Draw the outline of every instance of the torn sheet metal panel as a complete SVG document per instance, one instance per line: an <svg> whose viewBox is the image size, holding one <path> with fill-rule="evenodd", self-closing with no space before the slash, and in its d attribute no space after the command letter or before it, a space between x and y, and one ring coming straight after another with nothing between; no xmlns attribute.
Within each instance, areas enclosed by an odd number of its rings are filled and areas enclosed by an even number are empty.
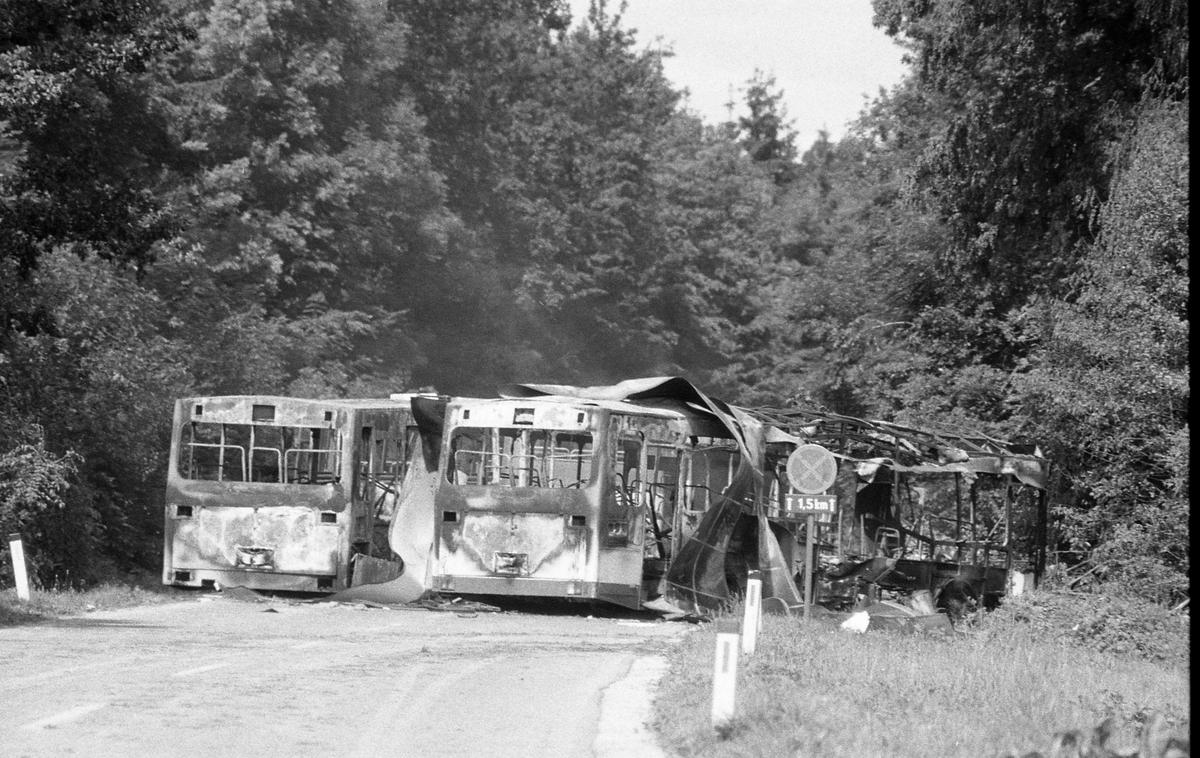
<svg viewBox="0 0 1200 758"><path fill-rule="evenodd" d="M795 580L792 563L787 560L764 512L760 509L757 518L758 565L762 581L762 600L765 607L786 612L803 607L804 597Z"/></svg>
<svg viewBox="0 0 1200 758"><path fill-rule="evenodd" d="M702 615L711 614L726 606L730 599L730 590L726 575L726 558L732 533L738 520L742 515L744 498L753 491L754 478L748 463L743 462L739 467L734 480L701 517L699 525L683 545L671 563L666 578L668 587L663 597L675 607Z"/></svg>
<svg viewBox="0 0 1200 758"><path fill-rule="evenodd" d="M429 437L423 434L419 442L419 457L415 456L402 488L402 492L389 527L388 538L390 548L404 565L404 574L419 585L427 588L429 584L429 569L435 538L435 493L439 480L435 456L431 467L426 452L432 439L435 443L440 437Z"/></svg>
<svg viewBox="0 0 1200 758"><path fill-rule="evenodd" d="M755 435L744 432L730 405L709 397L685 379L678 377L653 377L627 380L608 386L581 387L561 385L527 384L508 385L501 389L501 397L536 397L546 395L567 397L592 401L609 401L627 403L642 409L672 409L687 419L695 435L732 437L752 460L756 456L749 446L760 444ZM739 408L736 412L745 420L759 426L759 422L744 415Z"/></svg>
<svg viewBox="0 0 1200 758"><path fill-rule="evenodd" d="M352 586L359 586L369 584L382 584L396 579L403 573L404 565L401 561L384 559L362 554L356 554L352 559L353 570L352 575Z"/></svg>
<svg viewBox="0 0 1200 758"><path fill-rule="evenodd" d="M974 431L946 428L918 427L842 415L813 408L776 409L755 408L744 410L780 434L821 444L835 453L841 459L860 464L865 477L869 480L874 469L882 465L897 471L923 473L1012 475L1027 485L1045 489L1051 466L1036 445L1005 441Z"/></svg>
<svg viewBox="0 0 1200 758"><path fill-rule="evenodd" d="M1049 472L1047 463L1040 459L986 455L971 457L969 461L904 465L890 458L848 459L855 463L855 469L862 482L867 483L873 480L880 467L903 473L942 475L961 475L968 481L972 481L980 474L1002 475L1011 474L1024 484L1040 489L1046 489ZM849 457L839 455L844 461Z"/></svg>
<svg viewBox="0 0 1200 758"><path fill-rule="evenodd" d="M433 545L435 537L434 494L438 481L435 456L432 460L423 452L440 441L441 420L436 411L428 412L437 405L427 405L418 411L414 402L414 415L423 431L402 487L388 530L388 543L397 560L388 563L398 566L396 576L382 577L373 572L369 575L356 576L354 586L330 596L330 600L366 600L379 603L398 604L414 602L429 594Z"/></svg>

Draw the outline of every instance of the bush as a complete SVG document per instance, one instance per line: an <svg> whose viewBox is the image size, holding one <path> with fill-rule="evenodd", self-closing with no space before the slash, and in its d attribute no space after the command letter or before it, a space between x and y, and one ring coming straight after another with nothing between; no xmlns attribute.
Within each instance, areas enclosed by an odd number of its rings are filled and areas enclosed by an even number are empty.
<svg viewBox="0 0 1200 758"><path fill-rule="evenodd" d="M1186 612L1174 612L1149 601L1117 596L1056 591L1040 591L1006 599L1002 605L980 622L983 633L1006 638L1017 631L1042 640L1052 640L1101 652L1109 652L1158 662L1187 664L1190 658L1190 615Z"/></svg>
<svg viewBox="0 0 1200 758"><path fill-rule="evenodd" d="M22 536L31 576L37 577L46 566L45 542L57 531L56 524L62 520L61 514L68 510L67 492L76 479L80 459L72 450L58 457L45 449L44 430L39 426L31 424L19 428L11 437L8 449L0 449L0 535L5 537L0 550L0 578L6 585L12 583L13 577L7 536L15 532Z"/></svg>

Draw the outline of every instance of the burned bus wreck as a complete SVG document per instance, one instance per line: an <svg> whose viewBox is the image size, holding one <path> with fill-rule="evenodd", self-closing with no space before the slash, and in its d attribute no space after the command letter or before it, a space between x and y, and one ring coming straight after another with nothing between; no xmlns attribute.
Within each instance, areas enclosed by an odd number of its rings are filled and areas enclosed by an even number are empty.
<svg viewBox="0 0 1200 758"><path fill-rule="evenodd" d="M959 430L922 428L855 418L812 409L751 410L778 441L768 444L768 468L781 483L784 458L797 442L823 445L840 461L834 489L840 508L817 525L813 537L819 551L813 578L816 603L842 611L888 597L906 600L917 608L935 606L955 618L972 606L993 607L1008 592L1038 583L1045 568L1047 533L1046 485L1050 465L1035 446L1009 443L986 435Z"/></svg>
<svg viewBox="0 0 1200 758"><path fill-rule="evenodd" d="M973 600L991 605L1008 590L1013 576L1037 578L1044 564L1046 460L1035 450L975 434L942 432L802 410L776 411L735 407L709 397L682 378L635 379L610 386L512 385L496 399L454 399L447 402L428 517L435 523L428 541L426 588L440 592L596 599L619 605L709 615L742 593L750 570L762 577L765 607L790 610L802 607L811 573L810 601L841 610L888 596L926 597L956 609ZM834 463L827 493L797 486L786 465L800 447L826 449ZM813 522L814 570L807 571L808 522L802 507L816 500L833 505Z"/></svg>
<svg viewBox="0 0 1200 758"><path fill-rule="evenodd" d="M435 526L429 558L428 586L434 591L497 596L548 597L603 601L635 609L661 596L666 568L694 528L698 517L730 482L736 445L712 414L688 409L683 403L662 398L652 402L632 397L642 385L635 382L608 393L597 389L526 385L510 388L494 399L455 398L447 401L432 509Z"/></svg>
<svg viewBox="0 0 1200 758"><path fill-rule="evenodd" d="M717 612L742 593L751 570L762 579L764 608L791 611L813 602L841 610L895 595L942 600L942 604L992 603L1007 591L1014 576L1037 578L1044 563L1046 462L1037 451L974 434L933 431L812 411L739 408L709 397L682 378L633 379L609 386L510 385L493 398L412 398L416 447L388 527L388 546L404 573L387 581L361 576L340 596L404 603L428 593L559 598L706 616ZM791 469L799 454L814 451L827 463L819 478L806 482ZM388 563L364 556L367 565Z"/></svg>
<svg viewBox="0 0 1200 758"><path fill-rule="evenodd" d="M387 527L409 464L419 445L407 395L385 400L313 400L268 396L187 397L176 402L167 483L164 532L163 583L181 586L241 586L253 589L332 592L351 586L357 556L373 556L400 572L387 543Z"/></svg>

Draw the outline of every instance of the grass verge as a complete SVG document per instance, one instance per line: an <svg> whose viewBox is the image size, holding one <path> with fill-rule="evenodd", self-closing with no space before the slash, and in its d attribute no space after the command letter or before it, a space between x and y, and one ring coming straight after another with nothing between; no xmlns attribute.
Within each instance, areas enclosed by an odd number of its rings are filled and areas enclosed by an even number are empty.
<svg viewBox="0 0 1200 758"><path fill-rule="evenodd" d="M89 589L32 590L28 601L19 600L14 588L0 591L0 627L42 622L50 619L81 615L90 612L177 601L181 599L181 594L171 588L122 583L105 583Z"/></svg>
<svg viewBox="0 0 1200 758"><path fill-rule="evenodd" d="M982 757L1044 749L1056 731L1093 728L1105 717L1113 717L1118 730L1113 744L1135 746L1137 730L1150 713L1159 712L1176 731L1190 731L1189 667L1187 616L1175 629L1183 638L1168 641L1159 634L1139 655L1136 631L1119 634L1112 630L1103 638L1118 645L1096 644L1094 607L1083 620L1070 618L1078 598L1060 608L1055 597L1033 597L991 614L964 632L938 638L877 630L858 635L840 630L835 621L767 616L753 655L739 661L736 717L725 737L717 735L711 724L711 689L716 630L710 625L691 635L672 654L655 703L655 728L661 747L679 756L735 756ZM1110 608L1099 613L1110 621L1115 612Z"/></svg>

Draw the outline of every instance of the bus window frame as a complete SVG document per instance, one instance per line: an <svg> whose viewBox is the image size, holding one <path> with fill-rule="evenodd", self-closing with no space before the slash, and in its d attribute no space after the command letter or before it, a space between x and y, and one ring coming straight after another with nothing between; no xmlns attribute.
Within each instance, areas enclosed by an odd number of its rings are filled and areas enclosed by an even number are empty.
<svg viewBox="0 0 1200 758"><path fill-rule="evenodd" d="M248 483L272 485L289 484L318 485L340 483L342 476L343 441L338 429L330 427L316 427L257 422L251 423L200 420L191 418L180 423L177 454L173 455L179 478L183 480L244 484ZM275 481L256 480L254 458L256 453L273 453L277 458ZM195 453L197 448L217 450L216 477L197 476L198 466ZM279 448L256 445L256 438L265 427L279 432ZM246 445L228 441L230 427L246 428ZM235 455L240 478L227 476L226 455ZM310 454L315 458L306 466L307 474L301 477L300 454ZM304 431L311 447L285 447L289 443L305 438ZM216 434L217 442L197 442L204 432ZM316 447L324 437L329 437L336 447ZM297 457L297 466L289 468L289 456Z"/></svg>
<svg viewBox="0 0 1200 758"><path fill-rule="evenodd" d="M444 472L441 478L454 487L499 487L541 490L558 489L572 489L589 490L598 483L600 477L597 468L597 436L594 429L568 429L544 427L480 426L459 425L451 429L447 436ZM558 444L561 436L584 438L575 444L575 452L567 452L565 459L574 462L575 471L588 477L570 482L563 481L556 487L555 466L565 458L556 454L558 450L567 448ZM479 446L467 449L459 445L465 438ZM476 459L475 466L460 466L460 461ZM530 465L513 465L518 460L527 461ZM539 455L529 450L540 450L544 453ZM505 439L512 440L512 444L504 444ZM533 440L536 433L541 439Z"/></svg>

